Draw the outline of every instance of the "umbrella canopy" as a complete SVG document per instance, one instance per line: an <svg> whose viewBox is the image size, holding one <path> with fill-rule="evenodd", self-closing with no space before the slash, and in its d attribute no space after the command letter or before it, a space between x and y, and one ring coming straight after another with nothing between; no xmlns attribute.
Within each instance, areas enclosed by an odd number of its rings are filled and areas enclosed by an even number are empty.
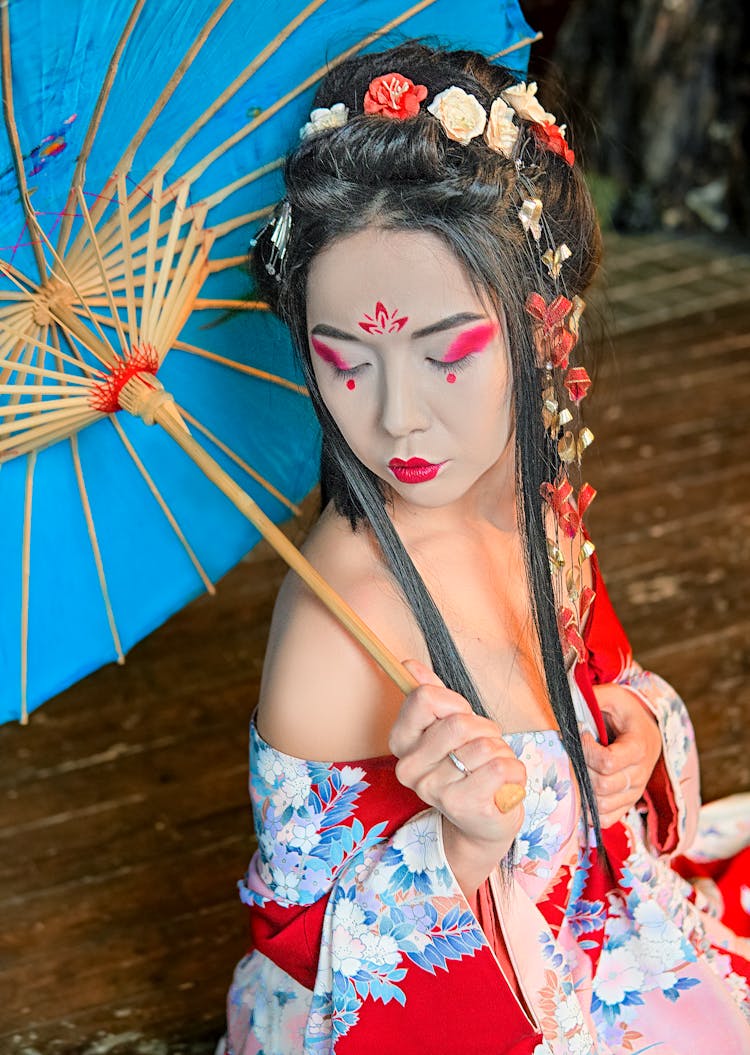
<svg viewBox="0 0 750 1055"><path fill-rule="evenodd" d="M458 19L452 1L316 0L308 5L250 0L140 0L102 5L98 0L26 0L1 7L4 129L0 137L0 544L4 558L0 597L0 721L19 718L102 664L122 658L134 644L228 571L258 540L259 532L173 439L190 433L275 524L289 518L317 480L319 433L283 327L248 296L244 260L251 234L266 221L281 193L280 160L297 138L324 68L359 50L382 48L405 36L432 36L498 56L521 72L533 37L514 0L468 3Z"/></svg>

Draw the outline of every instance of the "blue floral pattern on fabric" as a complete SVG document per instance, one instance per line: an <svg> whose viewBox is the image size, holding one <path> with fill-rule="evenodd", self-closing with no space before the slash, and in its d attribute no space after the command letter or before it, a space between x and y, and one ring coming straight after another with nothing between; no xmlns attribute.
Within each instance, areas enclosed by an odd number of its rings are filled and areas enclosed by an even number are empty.
<svg viewBox="0 0 750 1055"><path fill-rule="evenodd" d="M306 1038L306 1052L327 1052L357 1023L361 1004L368 999L405 1003L405 996L398 983L405 978L409 962L433 974L437 969L448 970L448 963L472 955L488 943L472 912L466 909L463 897L445 861L440 832L441 818L435 810L429 810L411 819L396 833L385 848L378 847L342 875L328 904L318 973Z"/></svg>
<svg viewBox="0 0 750 1055"><path fill-rule="evenodd" d="M255 829L259 834L259 874L280 904L311 905L329 890L335 874L351 860L377 844L381 839L387 822L376 824L367 831L355 816L357 799L369 786L363 779L365 772L360 767L303 761L275 750L261 739L251 723L250 740L251 795ZM266 899L243 880L238 884L241 900L248 904L263 904Z"/></svg>

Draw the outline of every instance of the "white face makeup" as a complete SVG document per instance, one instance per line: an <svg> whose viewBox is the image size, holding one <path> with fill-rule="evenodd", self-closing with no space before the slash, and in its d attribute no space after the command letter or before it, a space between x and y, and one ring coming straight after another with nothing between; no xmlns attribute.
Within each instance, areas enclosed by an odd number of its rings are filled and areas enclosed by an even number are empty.
<svg viewBox="0 0 750 1055"><path fill-rule="evenodd" d="M313 368L323 399L354 454L407 504L430 508L445 507L462 499L508 450L512 432L510 364L502 328L477 296L463 267L445 244L433 233L367 229L335 243L313 260L308 280L307 322Z"/></svg>

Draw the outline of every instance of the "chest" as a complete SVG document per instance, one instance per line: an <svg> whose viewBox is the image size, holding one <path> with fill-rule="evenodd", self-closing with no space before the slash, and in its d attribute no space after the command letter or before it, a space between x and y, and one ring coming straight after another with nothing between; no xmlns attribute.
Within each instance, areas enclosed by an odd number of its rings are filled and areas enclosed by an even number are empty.
<svg viewBox="0 0 750 1055"><path fill-rule="evenodd" d="M519 548L511 543L475 546L443 556L424 577L487 708L506 732L554 728L556 724L546 688L538 639L535 631L527 581Z"/></svg>

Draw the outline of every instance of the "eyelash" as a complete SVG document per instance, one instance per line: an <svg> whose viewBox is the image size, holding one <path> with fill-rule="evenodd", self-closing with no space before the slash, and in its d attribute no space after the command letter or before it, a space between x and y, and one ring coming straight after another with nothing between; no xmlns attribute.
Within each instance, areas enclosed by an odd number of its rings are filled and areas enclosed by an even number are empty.
<svg viewBox="0 0 750 1055"><path fill-rule="evenodd" d="M460 359L449 361L436 360L428 358L426 361L435 369L443 373L453 372L462 370L466 368L474 357L474 353L469 353ZM358 373L371 364L365 363L345 370L341 370L333 364L330 364L337 378L344 379L354 378Z"/></svg>
<svg viewBox="0 0 750 1055"><path fill-rule="evenodd" d="M444 373L459 371L465 369L474 357L473 353L469 353L461 358L453 361L445 361L430 359L427 360L434 368Z"/></svg>

